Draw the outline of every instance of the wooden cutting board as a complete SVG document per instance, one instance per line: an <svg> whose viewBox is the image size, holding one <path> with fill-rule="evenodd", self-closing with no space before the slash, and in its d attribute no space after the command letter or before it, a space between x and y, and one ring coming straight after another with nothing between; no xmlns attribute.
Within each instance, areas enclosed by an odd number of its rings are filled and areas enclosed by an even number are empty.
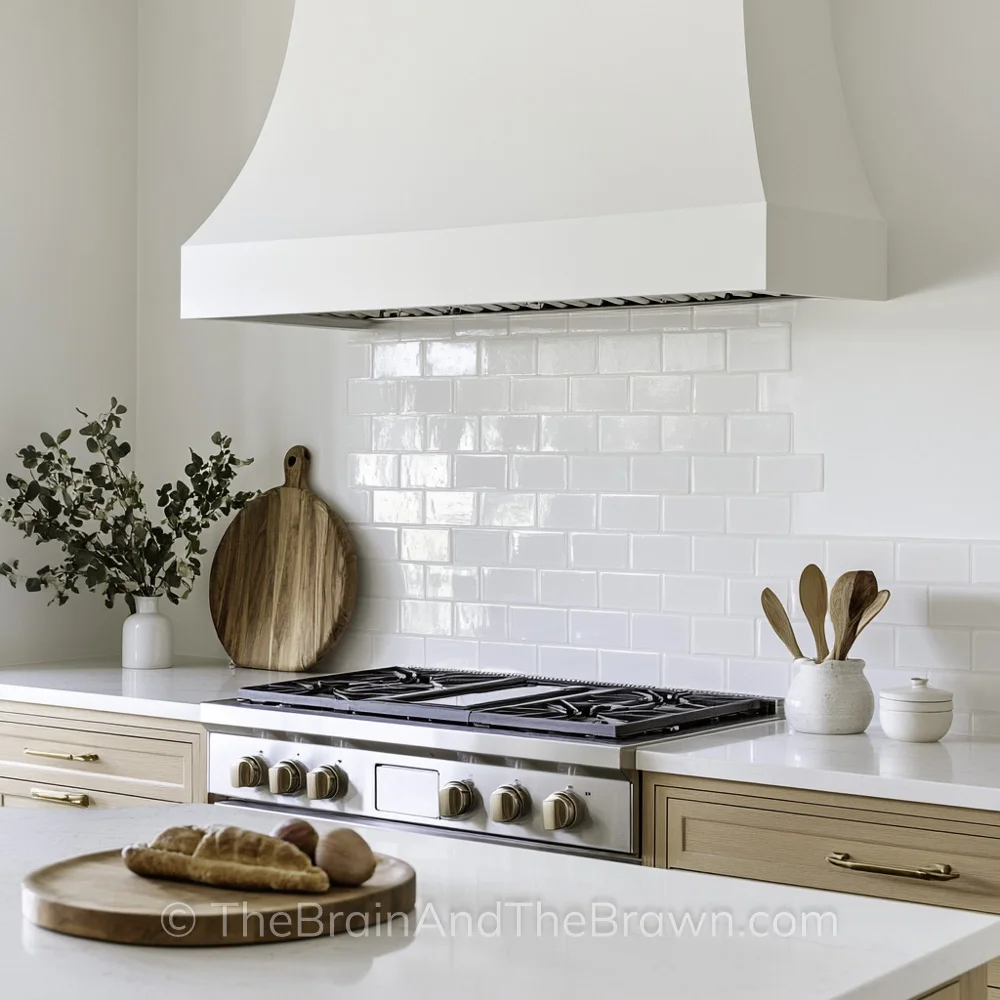
<svg viewBox="0 0 1000 1000"><path fill-rule="evenodd" d="M307 671L327 653L347 626L356 599L358 566L355 546L344 521L308 487L309 454L304 446L291 447L284 458L285 485L268 490L249 503L232 521L221 540L212 565L209 596L211 613L220 641L236 666L286 671Z"/></svg>
<svg viewBox="0 0 1000 1000"><path fill-rule="evenodd" d="M415 905L416 879L413 867L395 858L379 854L375 874L361 887L334 887L324 894L257 892L140 877L128 870L118 849L69 859L33 872L22 883L22 914L35 925L68 935L127 944L181 947L249 944L327 936L381 922L396 914L409 913Z"/></svg>

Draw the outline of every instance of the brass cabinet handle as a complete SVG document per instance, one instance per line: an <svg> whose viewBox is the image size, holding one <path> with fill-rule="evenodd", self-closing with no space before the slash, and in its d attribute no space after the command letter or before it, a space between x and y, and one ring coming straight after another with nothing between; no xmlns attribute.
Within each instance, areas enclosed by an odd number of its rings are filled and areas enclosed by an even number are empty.
<svg viewBox="0 0 1000 1000"><path fill-rule="evenodd" d="M43 789L33 788L30 791L30 797L34 799L49 802L69 805L81 808L87 808L90 804L89 795L82 793L76 793L56 792Z"/></svg>
<svg viewBox="0 0 1000 1000"><path fill-rule="evenodd" d="M26 755L60 760L86 762L94 762L99 760L99 755L96 753L73 754L60 752L39 750L25 748L23 752Z"/></svg>
<svg viewBox="0 0 1000 1000"><path fill-rule="evenodd" d="M960 877L959 873L953 871L950 865L944 864L936 864L920 867L910 868L861 862L851 859L848 853L835 852L826 857L827 862L837 867L857 871L881 874L927 881L947 881L956 879Z"/></svg>

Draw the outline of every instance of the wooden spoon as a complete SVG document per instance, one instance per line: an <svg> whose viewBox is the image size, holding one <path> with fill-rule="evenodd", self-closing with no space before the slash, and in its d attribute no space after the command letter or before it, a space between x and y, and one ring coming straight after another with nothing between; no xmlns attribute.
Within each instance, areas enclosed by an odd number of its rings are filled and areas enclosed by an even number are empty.
<svg viewBox="0 0 1000 1000"><path fill-rule="evenodd" d="M797 659L805 658L798 644L786 611L777 595L769 588L764 588L761 597L761 603L765 614L775 633L793 656Z"/></svg>
<svg viewBox="0 0 1000 1000"><path fill-rule="evenodd" d="M801 606L811 628L816 644L817 653L816 658L817 662L823 662L830 653L825 632L825 622L828 606L828 592L826 579L821 569L813 563L804 568L800 578L799 593Z"/></svg>
<svg viewBox="0 0 1000 1000"><path fill-rule="evenodd" d="M842 652L845 659L851 647L863 631L871 622L884 608L890 597L890 591L886 590L881 590L877 594L872 603L862 612L853 636L852 643Z"/></svg>
<svg viewBox="0 0 1000 1000"><path fill-rule="evenodd" d="M834 626L835 638L831 660L842 660L853 643L861 616L866 608L871 605L877 595L878 587L875 575L869 570L847 571L836 581L830 593L830 616Z"/></svg>

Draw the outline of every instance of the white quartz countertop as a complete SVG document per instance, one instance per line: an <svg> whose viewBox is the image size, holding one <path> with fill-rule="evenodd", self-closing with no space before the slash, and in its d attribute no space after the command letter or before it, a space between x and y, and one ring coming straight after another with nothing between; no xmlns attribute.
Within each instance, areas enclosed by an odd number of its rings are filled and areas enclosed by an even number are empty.
<svg viewBox="0 0 1000 1000"><path fill-rule="evenodd" d="M785 722L761 724L740 729L653 744L637 752L637 767L641 770L926 803L1000 811L1000 739L949 736L937 743L917 744L892 741L874 726L864 734L849 736L824 736L796 733Z"/></svg>
<svg viewBox="0 0 1000 1000"><path fill-rule="evenodd" d="M192 663L161 670L141 670L125 669L112 660L80 660L0 667L0 700L69 708L113 712L167 719L198 722L200 717L199 703L234 697L239 687L288 679L288 673L229 667L223 663Z"/></svg>
<svg viewBox="0 0 1000 1000"><path fill-rule="evenodd" d="M451 998L656 997L671 1000L907 1000L1000 954L1000 919L989 915L603 861L377 827L359 828L376 850L406 859L418 873L418 900L408 931L398 919L393 931L265 945L200 949L132 947L72 938L34 927L21 918L19 883L30 870L63 858L148 839L168 825L225 822L268 831L276 817L265 812L201 805L98 812L0 810L0 964L3 995L22 1000L132 1000L296 997ZM826 914L824 929L781 936L806 913Z"/></svg>

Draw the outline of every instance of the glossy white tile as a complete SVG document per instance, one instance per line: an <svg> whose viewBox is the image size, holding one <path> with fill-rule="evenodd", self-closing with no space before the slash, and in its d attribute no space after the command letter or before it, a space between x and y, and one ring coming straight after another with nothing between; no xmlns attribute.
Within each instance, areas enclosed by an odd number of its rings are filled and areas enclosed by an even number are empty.
<svg viewBox="0 0 1000 1000"><path fill-rule="evenodd" d="M727 531L734 534L763 535L789 534L791 526L791 502L789 497L767 496L729 497L727 501Z"/></svg>
<svg viewBox="0 0 1000 1000"><path fill-rule="evenodd" d="M599 508L598 525L602 530L623 531L655 531L659 530L660 502L659 496L630 493L628 494L604 494L599 497Z"/></svg>
<svg viewBox="0 0 1000 1000"><path fill-rule="evenodd" d="M756 409L757 393L756 376L747 374L704 374L693 376L693 410L697 413L730 413L751 412Z"/></svg>
<svg viewBox="0 0 1000 1000"><path fill-rule="evenodd" d="M633 649L663 652L688 652L690 648L690 634L689 620L686 616L649 613L633 613L631 617L631 645Z"/></svg>
<svg viewBox="0 0 1000 1000"><path fill-rule="evenodd" d="M547 531L511 531L510 536L510 565L515 566L542 568L561 568L567 566L567 536L561 532Z"/></svg>
<svg viewBox="0 0 1000 1000"><path fill-rule="evenodd" d="M627 647L629 640L629 617L626 612L616 611L582 610L570 610L569 615L569 642L574 645L611 648L620 648Z"/></svg>
<svg viewBox="0 0 1000 1000"><path fill-rule="evenodd" d="M692 472L691 489L693 493L730 495L752 493L754 489L754 458L747 456L693 456L692 461Z"/></svg>
<svg viewBox="0 0 1000 1000"><path fill-rule="evenodd" d="M910 541L898 543L896 551L896 579L905 582L950 583L964 583L970 580L970 547L967 543Z"/></svg>
<svg viewBox="0 0 1000 1000"><path fill-rule="evenodd" d="M400 342L378 343L373 346L372 356L373 362L373 374L376 379L421 375L421 345L419 341L410 342Z"/></svg>
<svg viewBox="0 0 1000 1000"><path fill-rule="evenodd" d="M473 417L451 416L435 416L427 416L427 450L447 452L470 452L478 450L479 436L477 419Z"/></svg>
<svg viewBox="0 0 1000 1000"><path fill-rule="evenodd" d="M600 450L608 452L656 452L660 450L660 418L653 416L625 416L603 415L599 417Z"/></svg>
<svg viewBox="0 0 1000 1000"><path fill-rule="evenodd" d="M468 526L475 525L477 518L477 494L472 492L454 491L431 491L426 494L425 507L425 520L427 524L434 524Z"/></svg>
<svg viewBox="0 0 1000 1000"><path fill-rule="evenodd" d="M662 504L662 526L664 531L683 532L723 532L726 527L726 517L725 500L721 497L691 496L664 496Z"/></svg>
<svg viewBox="0 0 1000 1000"><path fill-rule="evenodd" d="M568 380L563 377L526 377L514 376L510 378L511 390L511 410L520 413L536 413L566 411L568 398Z"/></svg>
<svg viewBox="0 0 1000 1000"><path fill-rule="evenodd" d="M399 383L395 381L353 380L348 382L348 412L352 414L384 414L397 412L399 408Z"/></svg>
<svg viewBox="0 0 1000 1000"><path fill-rule="evenodd" d="M593 681L598 679L597 650L574 647L565 647L541 645L538 650L539 662L539 673L545 676L552 676L574 680Z"/></svg>
<svg viewBox="0 0 1000 1000"><path fill-rule="evenodd" d="M632 534L630 541L630 567L635 570L676 573L689 571L691 567L691 538L686 535L662 534Z"/></svg>
<svg viewBox="0 0 1000 1000"><path fill-rule="evenodd" d="M455 383L455 410L459 413L502 413L509 409L509 380L505 377L492 377L488 378L469 378L457 379Z"/></svg>
<svg viewBox="0 0 1000 1000"><path fill-rule="evenodd" d="M574 532L569 534L569 551L570 565L575 569L627 569L629 562L629 535L625 533L591 532Z"/></svg>
<svg viewBox="0 0 1000 1000"><path fill-rule="evenodd" d="M532 374L536 371L535 352L536 342L532 339L524 340L512 339L506 340L485 341L481 346L481 366L484 375Z"/></svg>
<svg viewBox="0 0 1000 1000"><path fill-rule="evenodd" d="M672 305L661 307L652 306L637 308L630 310L630 329L635 332L657 332L690 330L693 319L691 306Z"/></svg>
<svg viewBox="0 0 1000 1000"><path fill-rule="evenodd" d="M665 575L662 580L663 590L663 600L662 607L664 611L692 614L722 614L725 610L725 579L721 577L679 575Z"/></svg>
<svg viewBox="0 0 1000 1000"><path fill-rule="evenodd" d="M399 485L399 456L388 454L353 454L348 456L348 486L393 487Z"/></svg>
<svg viewBox="0 0 1000 1000"><path fill-rule="evenodd" d="M372 418L372 435L373 449L377 451L419 451L423 450L424 434L423 417L394 415L392 416L376 416Z"/></svg>
<svg viewBox="0 0 1000 1000"><path fill-rule="evenodd" d="M599 370L603 373L657 372L661 370L661 352L660 345L661 337L655 334L643 334L633 333L620 336L605 336L600 338L599 347Z"/></svg>
<svg viewBox="0 0 1000 1000"><path fill-rule="evenodd" d="M401 384L401 393L400 410L404 413L450 413L453 407L452 400L453 381L449 379L420 378L404 380Z"/></svg>
<svg viewBox="0 0 1000 1000"><path fill-rule="evenodd" d="M536 604L536 587L537 579L535 570L528 568L496 567L487 567L482 569L482 585L483 599L489 602L507 604Z"/></svg>
<svg viewBox="0 0 1000 1000"><path fill-rule="evenodd" d="M735 453L760 455L788 453L791 446L791 416L787 414L754 414L752 415L736 415L728 417L728 430L727 451Z"/></svg>
<svg viewBox="0 0 1000 1000"><path fill-rule="evenodd" d="M738 329L730 329L728 335L728 369L735 372L754 371L788 371L791 366L791 342L790 327L785 325L771 327Z"/></svg>
<svg viewBox="0 0 1000 1000"><path fill-rule="evenodd" d="M629 460L631 490L654 492L661 494L687 494L690 490L690 461L686 456L673 454L661 455L634 455Z"/></svg>
<svg viewBox="0 0 1000 1000"><path fill-rule="evenodd" d="M440 341L440 342L424 342L424 374L434 376L459 376L476 374L478 363L478 343L472 342Z"/></svg>
<svg viewBox="0 0 1000 1000"><path fill-rule="evenodd" d="M507 636L507 605L472 603L457 603L455 607L455 632L457 636L496 641L505 640Z"/></svg>
<svg viewBox="0 0 1000 1000"><path fill-rule="evenodd" d="M692 567L695 572L728 575L748 575L754 573L755 555L755 539L715 535L717 536L697 536L692 539Z"/></svg>
<svg viewBox="0 0 1000 1000"><path fill-rule="evenodd" d="M562 643L567 641L567 628L568 612L564 609L510 606L508 615L510 639L521 642L538 643L553 642Z"/></svg>
<svg viewBox="0 0 1000 1000"><path fill-rule="evenodd" d="M453 542L454 560L456 564L471 566L504 565L507 560L508 535L506 531L497 530L455 528L453 532Z"/></svg>
<svg viewBox="0 0 1000 1000"><path fill-rule="evenodd" d="M481 509L480 522L485 526L510 527L522 527L534 525L536 516L536 497L531 493L511 493L489 492L481 495Z"/></svg>
<svg viewBox="0 0 1000 1000"><path fill-rule="evenodd" d="M629 390L628 376L602 376L600 377L578 377L570 379L570 408L575 411L607 413L615 411L624 411L628 410Z"/></svg>
<svg viewBox="0 0 1000 1000"><path fill-rule="evenodd" d="M724 370L726 363L726 346L725 333L721 331L705 331L688 333L666 333L663 339L663 370L669 372L709 372Z"/></svg>
<svg viewBox="0 0 1000 1000"><path fill-rule="evenodd" d="M597 339L593 337L563 337L539 340L537 347L537 369L540 374L572 375L593 373L597 371Z"/></svg>
<svg viewBox="0 0 1000 1000"><path fill-rule="evenodd" d="M454 485L459 488L477 488L504 489L507 484L507 457L502 455L477 455L461 454L454 457Z"/></svg>
<svg viewBox="0 0 1000 1000"><path fill-rule="evenodd" d="M817 492L823 490L823 455L789 455L787 456L762 456L758 459L757 478L757 490L762 493L784 493Z"/></svg>
<svg viewBox="0 0 1000 1000"><path fill-rule="evenodd" d="M423 493L419 491L401 491L375 490L373 494L373 520L378 523L418 524L423 522Z"/></svg>
<svg viewBox="0 0 1000 1000"><path fill-rule="evenodd" d="M689 375L639 375L631 377L631 408L633 412L685 413L691 410L692 400L692 383Z"/></svg>
<svg viewBox="0 0 1000 1000"><path fill-rule="evenodd" d="M514 455L511 460L511 487L515 489L534 490L561 490L567 488L567 458L563 455Z"/></svg>
<svg viewBox="0 0 1000 1000"><path fill-rule="evenodd" d="M405 488L442 488L450 485L450 455L402 455L400 461L400 475L401 485Z"/></svg>
<svg viewBox="0 0 1000 1000"><path fill-rule="evenodd" d="M543 414L540 418L540 450L548 452L576 453L584 453L596 451L598 442L597 417L593 415L555 415Z"/></svg>
<svg viewBox="0 0 1000 1000"><path fill-rule="evenodd" d="M628 459L624 456L604 456L574 455L569 457L569 487L574 490L609 490L624 491L628 489Z"/></svg>
<svg viewBox="0 0 1000 1000"><path fill-rule="evenodd" d="M753 657L754 653L754 620L726 617L694 617L692 622L691 650L695 653Z"/></svg>
<svg viewBox="0 0 1000 1000"><path fill-rule="evenodd" d="M643 611L658 610L660 606L660 577L653 574L605 571L599 574L600 599L600 607L633 611Z"/></svg>
<svg viewBox="0 0 1000 1000"><path fill-rule="evenodd" d="M463 567L428 565L426 569L426 597L433 599L473 601L479 597L479 588L478 584L479 572L475 567Z"/></svg>
<svg viewBox="0 0 1000 1000"><path fill-rule="evenodd" d="M502 415L481 417L482 427L482 451L487 452L530 452L538 449L538 417L534 415Z"/></svg>
<svg viewBox="0 0 1000 1000"><path fill-rule="evenodd" d="M539 603L560 607L581 608L596 607L598 590L596 572L575 570L541 570L539 574Z"/></svg>
<svg viewBox="0 0 1000 1000"><path fill-rule="evenodd" d="M451 635L453 630L452 623L452 604L447 602L431 601L411 601L405 600L400 602L400 627L402 632L406 633L431 636Z"/></svg>
<svg viewBox="0 0 1000 1000"><path fill-rule="evenodd" d="M450 558L450 535L447 529L403 528L401 532L401 559L419 562L448 562Z"/></svg>
<svg viewBox="0 0 1000 1000"><path fill-rule="evenodd" d="M555 529L591 529L596 527L596 496L588 494L546 493L538 495L538 523L540 527Z"/></svg>

